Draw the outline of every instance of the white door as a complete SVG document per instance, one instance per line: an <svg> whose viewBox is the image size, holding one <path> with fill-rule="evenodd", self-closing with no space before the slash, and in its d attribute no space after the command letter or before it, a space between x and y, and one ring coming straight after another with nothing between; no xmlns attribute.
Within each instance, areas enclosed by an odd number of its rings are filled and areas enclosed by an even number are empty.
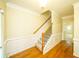
<svg viewBox="0 0 79 59"><path fill-rule="evenodd" d="M66 26L64 26L64 38L68 44L71 44L73 39L73 25L72 24L68 25L66 23Z"/></svg>

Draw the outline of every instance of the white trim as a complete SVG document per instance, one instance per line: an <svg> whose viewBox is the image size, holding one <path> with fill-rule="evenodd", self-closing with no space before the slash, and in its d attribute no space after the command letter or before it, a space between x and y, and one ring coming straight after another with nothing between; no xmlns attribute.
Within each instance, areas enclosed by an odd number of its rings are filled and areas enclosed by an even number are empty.
<svg viewBox="0 0 79 59"><path fill-rule="evenodd" d="M73 17L74 17L73 13L72 15L64 16L63 15L62 19Z"/></svg>
<svg viewBox="0 0 79 59"><path fill-rule="evenodd" d="M79 57L79 40L74 40L74 49L73 47L74 50L73 55L77 57Z"/></svg>
<svg viewBox="0 0 79 59"><path fill-rule="evenodd" d="M4 45L5 45L10 41L19 40L20 37L20 39L27 38L35 35L29 35L27 36L22 36L16 37L8 38L4 41Z"/></svg>
<svg viewBox="0 0 79 59"><path fill-rule="evenodd" d="M5 45L10 41L18 40L21 39L31 37L36 35L29 35L27 36L22 36L16 37L8 38L4 41L4 45Z"/></svg>
<svg viewBox="0 0 79 59"><path fill-rule="evenodd" d="M74 52L73 55L79 58L79 55L78 54Z"/></svg>
<svg viewBox="0 0 79 59"><path fill-rule="evenodd" d="M61 37L62 33L55 33L57 34L52 34L48 40L44 48L43 53L44 54L45 54L58 44L61 40L60 38L57 42L57 38ZM49 45L53 44L52 45L52 46ZM50 47L49 48L49 46L50 46Z"/></svg>
<svg viewBox="0 0 79 59"><path fill-rule="evenodd" d="M1 17L2 17L1 22L1 27L2 33L1 31L2 41L1 39L2 43L2 47L3 53L3 57L5 57L5 55L4 48L5 50L4 45L4 10L2 9L0 9Z"/></svg>
<svg viewBox="0 0 79 59"><path fill-rule="evenodd" d="M30 48L34 46L35 46L35 44L37 41L36 37L35 39L33 35L31 35L27 37L18 37L7 39L6 40L4 44L5 45L6 45L5 49L6 47L6 51L7 57L8 57L15 54ZM20 44L20 42L21 42L21 43Z"/></svg>

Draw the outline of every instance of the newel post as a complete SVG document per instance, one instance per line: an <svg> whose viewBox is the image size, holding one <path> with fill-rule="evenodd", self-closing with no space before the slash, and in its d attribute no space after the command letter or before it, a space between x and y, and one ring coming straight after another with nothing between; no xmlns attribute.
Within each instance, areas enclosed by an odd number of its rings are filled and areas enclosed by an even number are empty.
<svg viewBox="0 0 79 59"><path fill-rule="evenodd" d="M42 32L42 50L43 52L44 44L44 32Z"/></svg>

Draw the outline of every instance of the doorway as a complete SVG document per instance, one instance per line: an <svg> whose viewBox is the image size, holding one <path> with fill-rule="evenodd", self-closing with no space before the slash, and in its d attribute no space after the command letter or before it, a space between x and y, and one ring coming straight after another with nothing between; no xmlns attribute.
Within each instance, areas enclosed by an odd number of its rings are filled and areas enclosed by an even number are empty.
<svg viewBox="0 0 79 59"><path fill-rule="evenodd" d="M65 40L66 41L68 45L72 45L73 41L74 29L74 16L72 15L68 16L67 16L63 18L63 24L62 29L63 27L62 31L63 29L63 40Z"/></svg>

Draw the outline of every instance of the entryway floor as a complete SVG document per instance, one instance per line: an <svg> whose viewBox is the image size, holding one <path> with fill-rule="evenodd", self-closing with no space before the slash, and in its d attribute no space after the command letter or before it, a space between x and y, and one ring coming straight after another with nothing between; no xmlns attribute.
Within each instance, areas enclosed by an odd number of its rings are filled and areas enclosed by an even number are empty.
<svg viewBox="0 0 79 59"><path fill-rule="evenodd" d="M60 43L53 48L47 53L44 55L42 53L38 48L34 47L31 48L21 52L14 55L10 56L10 58L74 58L76 56L73 56L73 51L72 47L73 49L72 44L70 45L67 44L66 41L61 41Z"/></svg>

